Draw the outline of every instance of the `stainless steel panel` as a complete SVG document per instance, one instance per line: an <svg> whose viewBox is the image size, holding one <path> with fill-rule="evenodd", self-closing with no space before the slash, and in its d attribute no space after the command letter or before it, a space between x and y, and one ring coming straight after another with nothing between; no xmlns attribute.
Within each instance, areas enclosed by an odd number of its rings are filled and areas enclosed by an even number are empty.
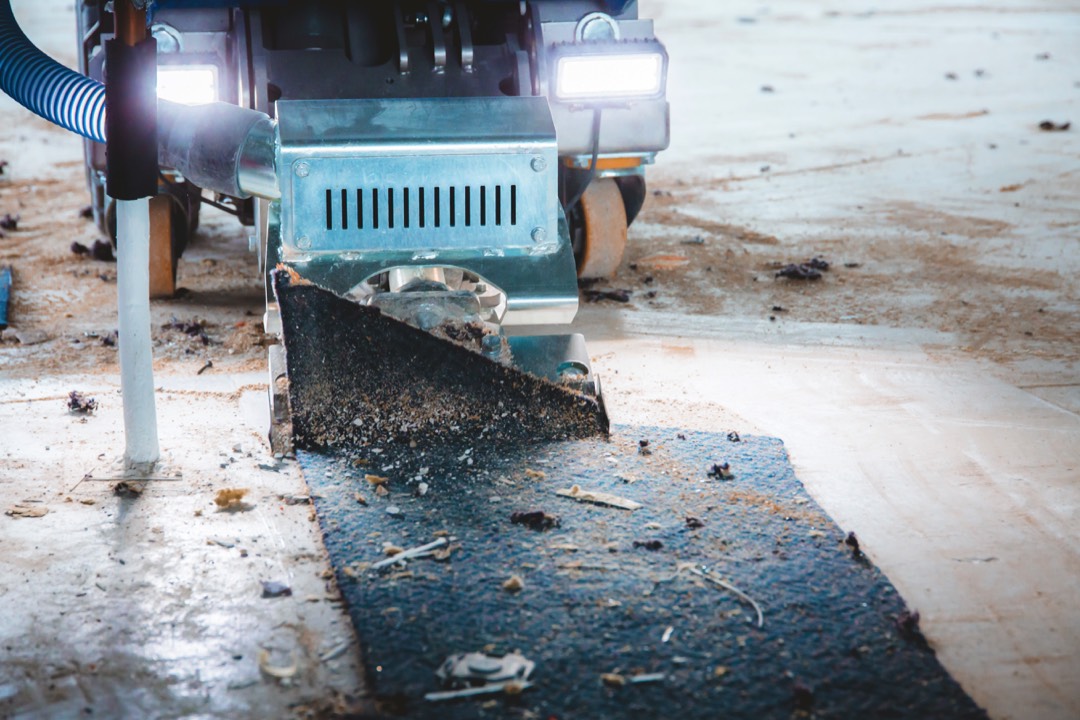
<svg viewBox="0 0 1080 720"><path fill-rule="evenodd" d="M554 252L558 229L556 134L546 99L506 97L311 101L280 101L277 105L281 146L282 234L287 256L327 253L390 253L459 250L534 253Z"/></svg>

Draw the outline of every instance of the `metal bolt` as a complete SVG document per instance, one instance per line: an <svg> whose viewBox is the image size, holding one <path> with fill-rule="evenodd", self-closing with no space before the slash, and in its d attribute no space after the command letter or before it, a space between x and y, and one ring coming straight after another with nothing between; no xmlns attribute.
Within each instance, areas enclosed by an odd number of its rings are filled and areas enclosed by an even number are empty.
<svg viewBox="0 0 1080 720"><path fill-rule="evenodd" d="M295 174L299 177L303 178L308 176L310 171L310 165L306 162L302 161L295 164L294 169Z"/></svg>
<svg viewBox="0 0 1080 720"><path fill-rule="evenodd" d="M546 238L546 230L542 227L537 227L532 230L531 237L534 242L543 242Z"/></svg>
<svg viewBox="0 0 1080 720"><path fill-rule="evenodd" d="M547 163L545 159L541 156L537 156L532 159L531 164L531 168L536 172L543 172L547 167Z"/></svg>
<svg viewBox="0 0 1080 720"><path fill-rule="evenodd" d="M297 241L297 246L301 249L309 249L311 246L311 239L307 236L301 236Z"/></svg>

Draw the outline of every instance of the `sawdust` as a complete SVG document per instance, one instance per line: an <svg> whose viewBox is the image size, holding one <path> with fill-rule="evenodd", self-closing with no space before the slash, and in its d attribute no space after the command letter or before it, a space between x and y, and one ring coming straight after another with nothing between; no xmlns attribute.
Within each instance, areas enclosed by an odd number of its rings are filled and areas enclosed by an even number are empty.
<svg viewBox="0 0 1080 720"><path fill-rule="evenodd" d="M1054 268L1002 263L986 250L986 242L1010 243L1019 230L1009 223L972 214L953 213L934 206L896 200L862 208L857 218L821 228L808 223L803 237L779 237L757 230L710 219L716 194L724 191L730 181L718 180L699 185L654 184L637 222L630 230L626 261L611 283L634 289L633 305L667 311L714 316L757 318L789 322L834 323L927 329L956 335L955 349L1003 363L1021 356L1060 360L1076 360L1075 338L1080 336L1080 314L1071 311L1080 300L1074 280ZM801 260L816 253L833 262L829 274L817 283L793 283L773 278L775 264ZM674 269L643 267L643 260L668 253L689 256L689 265Z"/></svg>
<svg viewBox="0 0 1080 720"><path fill-rule="evenodd" d="M214 502L221 511L235 511L245 509L250 506L243 502L243 500L250 490L244 488L226 488L218 491L214 498Z"/></svg>

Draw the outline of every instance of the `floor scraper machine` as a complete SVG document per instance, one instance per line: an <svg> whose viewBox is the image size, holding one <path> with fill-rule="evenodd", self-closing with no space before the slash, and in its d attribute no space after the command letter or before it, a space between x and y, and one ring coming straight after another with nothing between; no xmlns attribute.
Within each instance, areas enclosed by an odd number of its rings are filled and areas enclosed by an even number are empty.
<svg viewBox="0 0 1080 720"><path fill-rule="evenodd" d="M145 19L145 41L156 61L158 193L152 200L151 294L168 295L174 288L176 262L198 223L200 204L213 203L252 227L251 244L266 280L266 330L284 340L270 351L272 440L276 448L367 444L389 438L418 443L450 433L479 438L551 438L607 432L607 418L582 337L563 332L578 309L578 279L610 277L623 259L627 230L647 196L643 170L668 143L667 54L633 0L80 0L77 5L82 75L110 86L109 40L123 32L120 4L132 3ZM87 175L96 219L105 233L116 233L106 146L90 132L86 144Z"/></svg>

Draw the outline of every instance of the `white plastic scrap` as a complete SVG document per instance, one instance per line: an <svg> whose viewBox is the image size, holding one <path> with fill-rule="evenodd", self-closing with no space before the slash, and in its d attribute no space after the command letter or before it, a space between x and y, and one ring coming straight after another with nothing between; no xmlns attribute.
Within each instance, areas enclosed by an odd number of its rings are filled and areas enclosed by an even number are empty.
<svg viewBox="0 0 1080 720"><path fill-rule="evenodd" d="M430 543L405 550L386 559L375 563L370 566L370 570L379 570L386 567L404 562L405 560L418 558L431 554L434 550L447 544L448 540L444 537L440 537Z"/></svg>
<svg viewBox="0 0 1080 720"><path fill-rule="evenodd" d="M425 699L431 702L498 693L518 693L533 686L528 680L536 664L515 651L499 658L476 652L449 656L436 672L443 684L452 689L425 694Z"/></svg>

